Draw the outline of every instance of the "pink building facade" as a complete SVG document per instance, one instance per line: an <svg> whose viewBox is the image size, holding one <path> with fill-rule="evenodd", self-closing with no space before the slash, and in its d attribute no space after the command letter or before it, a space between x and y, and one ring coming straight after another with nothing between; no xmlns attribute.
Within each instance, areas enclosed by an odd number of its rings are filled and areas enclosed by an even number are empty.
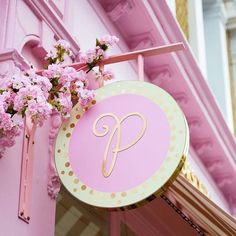
<svg viewBox="0 0 236 236"><path fill-rule="evenodd" d="M183 171L182 175L212 201L230 215L235 216L236 212L236 144L233 136L222 114L198 64L192 53L191 49L166 1L159 0L137 1L128 0L122 1L113 0L85 1L46 0L42 1L32 0L3 0L1 4L0 17L2 24L0 31L0 77L2 82L7 77L12 75L18 69L27 69L32 62L39 70L43 68L45 55L55 41L59 39L64 39L70 42L75 58L78 54L80 49L84 50L93 46L96 38L106 34L112 34L120 38L119 44L110 51L111 55L147 48L181 42L185 44L185 50L148 58L145 62L145 80L162 88L172 95L183 111L186 117L190 131L190 150L188 158L188 168ZM29 218L27 223L19 218L19 198L21 186L22 160L24 134L18 137L15 146L7 150L4 156L0 161L0 223L0 235L19 236L38 235L74 235L71 230L78 221L77 217L72 225L74 213L70 216L72 208L64 210L64 220L60 209L63 204L61 199L67 199L69 194L62 190L57 200L60 189L60 182L54 164L54 143L62 120L54 113L43 127L37 129L34 142L34 156L31 182L27 184L32 187L32 191L25 204L29 204ZM173 227L168 227L168 214L162 218L157 217L159 209L166 211L167 205L162 208L157 204L161 199L156 199L151 207L125 213L107 213L103 218L105 225L101 222L90 232L88 227L81 235L110 235L119 235L123 232L119 222L124 222L136 235L175 235L175 226L185 235L190 235L190 229L178 218L173 221ZM137 80L137 64L133 61L110 65L115 74L116 80ZM90 217L86 206L80 206L84 215ZM99 229L105 227L104 231Z"/></svg>

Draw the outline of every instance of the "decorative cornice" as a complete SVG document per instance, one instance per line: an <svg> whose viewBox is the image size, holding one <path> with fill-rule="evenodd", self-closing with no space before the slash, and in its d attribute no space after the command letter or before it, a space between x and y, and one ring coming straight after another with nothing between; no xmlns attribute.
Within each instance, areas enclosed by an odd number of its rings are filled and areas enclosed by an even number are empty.
<svg viewBox="0 0 236 236"><path fill-rule="evenodd" d="M205 9L207 9L213 6L214 5L221 3L221 0L202 0L204 10Z"/></svg>
<svg viewBox="0 0 236 236"><path fill-rule="evenodd" d="M45 21L50 27L53 31L58 39L60 38L68 41L71 45L71 49L76 56L80 49L80 48L78 44L74 38L72 37L70 33L66 28L63 22L50 5L47 1L29 0L24 0L26 3L30 8L40 19Z"/></svg>
<svg viewBox="0 0 236 236"><path fill-rule="evenodd" d="M223 170L221 169L224 162L222 159L222 157L213 157L211 158L205 158L205 160L206 160L204 164L210 173L214 174L215 175L219 173L219 172Z"/></svg>
<svg viewBox="0 0 236 236"><path fill-rule="evenodd" d="M236 27L236 2L234 1L226 1L225 3L225 7L227 14L227 23L226 25L228 30L235 29Z"/></svg>
<svg viewBox="0 0 236 236"><path fill-rule="evenodd" d="M21 69L25 69L29 68L29 65L23 56L15 49L6 49L8 50L1 51L0 54L0 62L2 62L12 60L14 62L15 66L19 67Z"/></svg>
<svg viewBox="0 0 236 236"><path fill-rule="evenodd" d="M187 93L181 92L180 93L176 93L172 94L172 95L176 101L181 107L187 104L188 102L188 98L186 94Z"/></svg>
<svg viewBox="0 0 236 236"><path fill-rule="evenodd" d="M201 139L195 139L193 142L193 146L195 150L196 153L200 156L204 156L212 150L213 146L211 139L205 138Z"/></svg>
<svg viewBox="0 0 236 236"><path fill-rule="evenodd" d="M107 9L107 14L110 18L114 22L120 19L124 14L128 14L132 11L134 7L134 3L133 0L121 0L111 9L111 6L109 6L110 9Z"/></svg>
<svg viewBox="0 0 236 236"><path fill-rule="evenodd" d="M9 77L10 77L18 71L16 70L25 70L29 68L29 66L23 57L17 50L13 49L10 49L0 52L0 87L4 88L7 83Z"/></svg>
<svg viewBox="0 0 236 236"><path fill-rule="evenodd" d="M228 18L226 26L228 30L236 29L236 15L233 17Z"/></svg>
<svg viewBox="0 0 236 236"><path fill-rule="evenodd" d="M151 34L143 34L145 35L141 35L134 37L132 37L131 42L129 44L130 48L134 51L153 47L154 43L153 39L152 38Z"/></svg>
<svg viewBox="0 0 236 236"><path fill-rule="evenodd" d="M170 82L172 78L172 74L171 69L169 65L165 65L157 67L153 68L150 68L147 73L152 83L153 83L159 86L164 84Z"/></svg>
<svg viewBox="0 0 236 236"><path fill-rule="evenodd" d="M223 187L230 186L232 184L233 180L233 178L232 180L233 176L229 174L225 175L221 175L221 176L219 175L215 177L215 178L217 185L221 188L225 188Z"/></svg>
<svg viewBox="0 0 236 236"><path fill-rule="evenodd" d="M210 1L203 1L204 18L217 18L221 19L221 20L225 25L227 22L227 13L223 1L219 0L212 0Z"/></svg>
<svg viewBox="0 0 236 236"><path fill-rule="evenodd" d="M199 117L188 117L186 118L187 120L190 132L191 133L192 133L196 130L199 130L201 127L202 122L201 122Z"/></svg>

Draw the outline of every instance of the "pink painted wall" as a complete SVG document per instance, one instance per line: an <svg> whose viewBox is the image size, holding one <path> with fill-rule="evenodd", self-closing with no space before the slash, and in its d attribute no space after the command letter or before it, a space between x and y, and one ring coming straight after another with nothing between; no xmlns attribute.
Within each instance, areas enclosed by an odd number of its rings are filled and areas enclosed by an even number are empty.
<svg viewBox="0 0 236 236"><path fill-rule="evenodd" d="M229 206L232 210L236 209L235 188L231 188L236 181L235 172L230 164L235 156L236 146L202 75L193 58L188 46L178 28L164 1L149 0L147 5L153 9L152 16L148 15L148 11L142 1L128 1L131 5L122 12L117 11L124 8L107 7L106 0L95 1L91 0L85 1L67 1L51 0L47 1L29 0L2 0L0 4L0 86L6 76L10 76L17 67L22 68L27 66L26 59L38 67L42 67L42 59L54 40L60 38L66 39L71 43L73 52L77 53L79 49L78 43L72 35L77 36L85 50L96 37L108 33L116 34L121 38L119 47L115 48L113 53L132 50L180 41L185 42L186 50L184 54L178 54L174 57L170 56L162 56L157 60L153 58L147 61L145 65L147 78L162 87L173 95L181 106L187 117L190 127L192 149L196 151L197 155L214 181L214 188L218 189L221 195L226 199L227 203L222 205L226 210ZM19 137L15 146L7 151L4 157L0 161L0 236L32 236L54 236L55 202L56 193L59 189L58 179L53 166L52 158L53 143L60 121L58 117L54 116L44 127L37 130L35 141L35 155L33 171L33 184L31 215L30 225L18 219L18 211L22 144L23 136ZM127 63L115 66L115 72L119 79L135 79L135 65ZM220 174L222 169L233 175L230 180L221 178ZM223 161L225 168L217 165L218 158ZM141 24L136 24L138 18ZM88 22L85 28L83 22ZM173 79L179 83L172 83ZM154 25L155 21L160 23Z"/></svg>
<svg viewBox="0 0 236 236"><path fill-rule="evenodd" d="M47 188L48 180L49 155L48 150L49 145L48 138L48 133L49 125L46 125L45 127L37 131L35 139L35 154L32 185L33 187L32 194L31 219L29 225L18 218L19 191L20 183L21 159L23 136L19 137L15 146L7 151L5 156L0 161L0 184L1 188L0 195L0 220L1 224L0 231L0 236L9 235L7 236L26 235L30 235L39 236L44 235L49 236L54 235L55 200L52 200L48 194Z"/></svg>
<svg viewBox="0 0 236 236"><path fill-rule="evenodd" d="M23 133L17 139L15 146L7 150L3 158L0 158L0 236L25 236L29 235L38 236L50 236L54 235L55 222L56 196L59 190L60 185L54 168L53 157L53 143L60 123L60 119L54 115L42 128L37 129L35 137L33 170L31 203L30 210L30 223L28 224L18 218L21 167L22 161ZM47 9L40 8L35 5L39 1L29 1L1 0L0 15L1 24L0 33L0 88L6 77L11 76L17 68L24 69L28 67L28 62L32 63L38 68L42 68L43 65L42 60L45 55L45 51L50 47L55 38L64 38L71 42L73 51L77 51L79 47L71 37L60 22L54 27L48 24L47 18L53 14ZM56 15L54 21L58 20ZM40 9L42 12L36 12Z"/></svg>

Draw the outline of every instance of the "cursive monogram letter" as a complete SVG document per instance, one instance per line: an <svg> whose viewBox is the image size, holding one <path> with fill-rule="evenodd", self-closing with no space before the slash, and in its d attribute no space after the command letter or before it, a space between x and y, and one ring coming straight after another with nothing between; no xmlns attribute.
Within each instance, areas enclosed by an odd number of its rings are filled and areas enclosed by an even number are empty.
<svg viewBox="0 0 236 236"><path fill-rule="evenodd" d="M109 177L111 174L114 168L117 158L118 153L120 152L128 149L137 143L143 136L145 132L147 123L146 120L143 115L137 112L133 112L135 113L129 113L119 120L119 119L115 114L111 113L107 113L103 114L97 118L93 124L93 134L98 137L103 137L107 135L109 131L109 127L106 125L101 126L104 130L105 131L99 133L96 129L97 123L102 119L106 117L110 117L114 119L115 121L115 125L111 133L106 146L103 158L102 168L102 172L104 177ZM143 121L143 126L141 131L137 137L131 144L127 145L122 148L120 148L121 128L121 123L125 120L132 116L135 116L139 118ZM114 148L112 151L113 155L112 162L108 171L107 170L107 160L108 152L114 136L116 134L117 134L116 143Z"/></svg>

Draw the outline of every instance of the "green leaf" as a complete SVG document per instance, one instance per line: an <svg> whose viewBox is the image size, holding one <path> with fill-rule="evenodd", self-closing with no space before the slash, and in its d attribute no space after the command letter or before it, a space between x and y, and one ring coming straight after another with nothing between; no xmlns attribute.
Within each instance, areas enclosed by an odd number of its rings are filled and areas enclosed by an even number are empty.
<svg viewBox="0 0 236 236"><path fill-rule="evenodd" d="M108 50L108 46L105 44L101 45L100 48L104 51Z"/></svg>
<svg viewBox="0 0 236 236"><path fill-rule="evenodd" d="M98 39L96 37L96 46L100 46L100 43Z"/></svg>

